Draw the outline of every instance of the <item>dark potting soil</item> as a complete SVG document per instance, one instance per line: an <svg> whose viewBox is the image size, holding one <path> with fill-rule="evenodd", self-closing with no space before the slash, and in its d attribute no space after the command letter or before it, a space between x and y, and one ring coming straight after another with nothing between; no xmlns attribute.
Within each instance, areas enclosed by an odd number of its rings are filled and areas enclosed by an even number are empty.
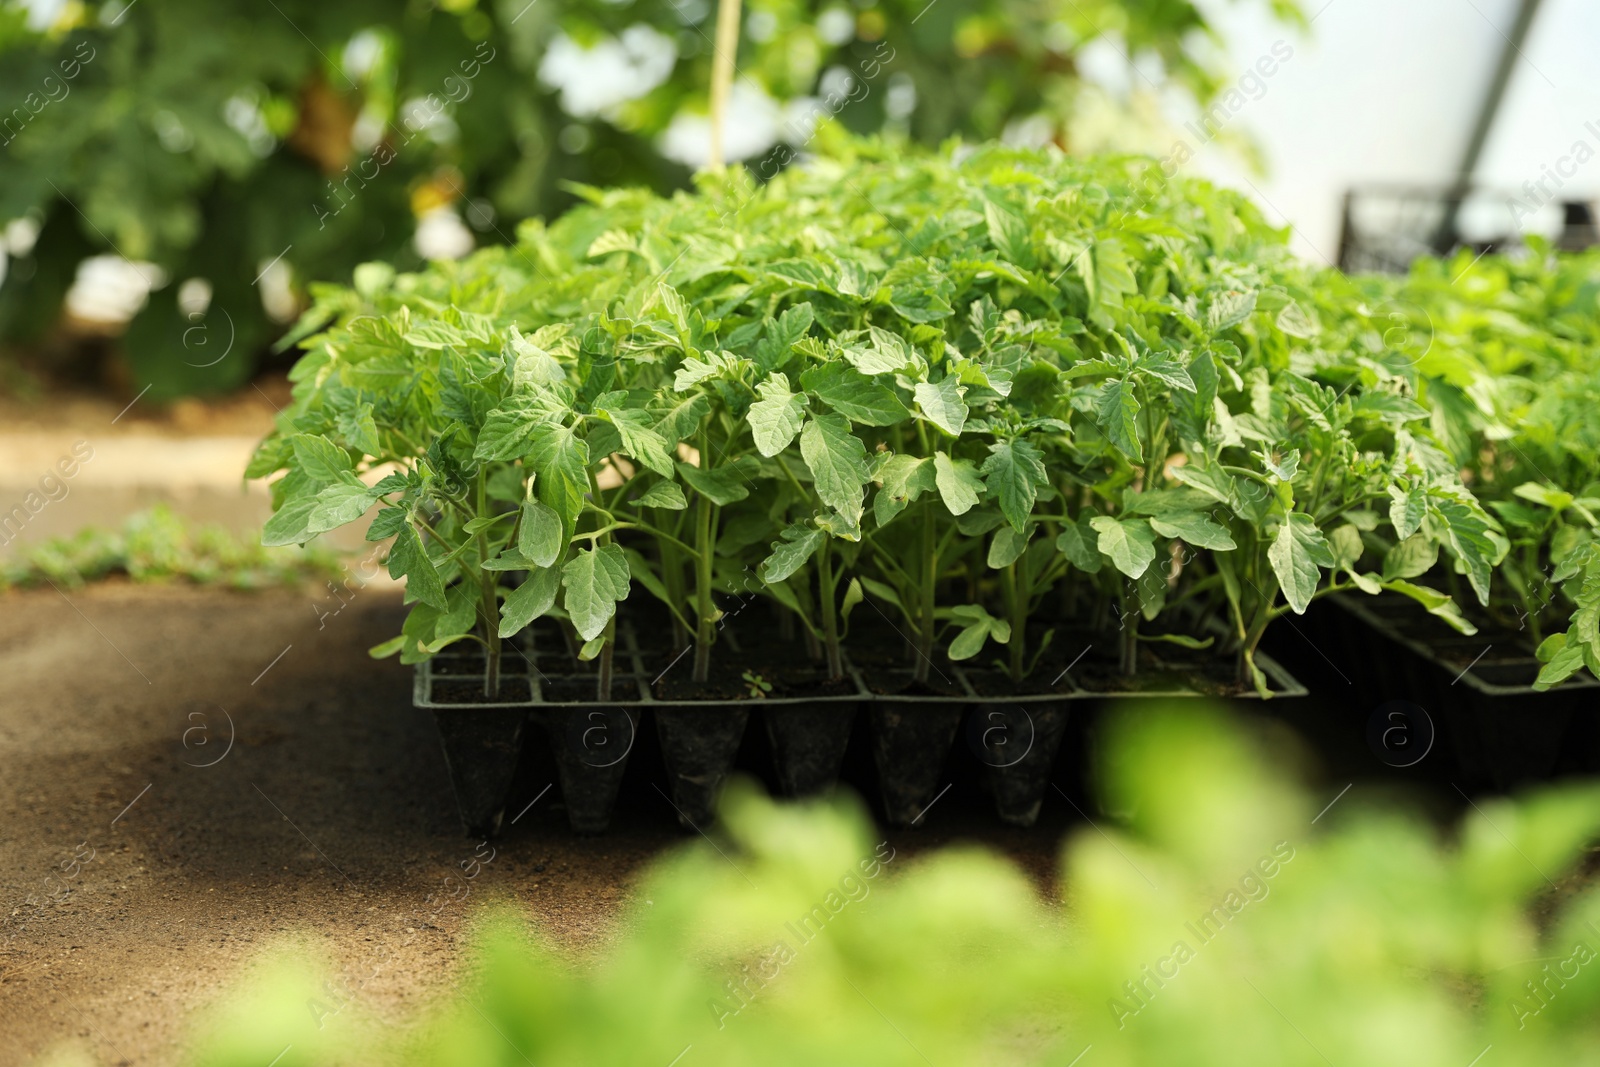
<svg viewBox="0 0 1600 1067"><path fill-rule="evenodd" d="M630 675L614 677L609 698L601 700L594 675L585 676L546 675L539 680L540 695L546 704L587 704L591 703L612 704L637 704L640 700L640 688L636 679Z"/></svg>
<svg viewBox="0 0 1600 1067"><path fill-rule="evenodd" d="M525 676L502 676L498 694L492 697L485 695L482 679L455 678L449 677L437 678L432 682L431 693L434 703L455 705L532 703L532 693L529 681Z"/></svg>
<svg viewBox="0 0 1600 1067"><path fill-rule="evenodd" d="M796 647L789 651L791 662L786 666L770 650L732 657L725 651L722 660L713 660L708 680L703 683L694 682L688 655L651 686L656 699L676 701L710 701L847 696L856 694L856 686L850 677L829 681L823 669L804 660L803 649ZM743 677L745 671L771 685L771 692L762 690L759 698L752 691L752 684ZM792 663L793 658L801 658L801 664Z"/></svg>
<svg viewBox="0 0 1600 1067"><path fill-rule="evenodd" d="M978 695L993 697L1021 697L1057 693L1065 695L1073 692L1073 687L1065 676L1064 669L1058 669L1054 678L1043 669L1037 669L1020 682L1015 681L1007 674L997 669L987 670L968 669L964 672L970 685Z"/></svg>
<svg viewBox="0 0 1600 1067"><path fill-rule="evenodd" d="M917 681L910 671L863 670L863 679L868 689L877 695L904 697L960 698L966 696L965 692L948 672L941 677L937 672L927 681Z"/></svg>

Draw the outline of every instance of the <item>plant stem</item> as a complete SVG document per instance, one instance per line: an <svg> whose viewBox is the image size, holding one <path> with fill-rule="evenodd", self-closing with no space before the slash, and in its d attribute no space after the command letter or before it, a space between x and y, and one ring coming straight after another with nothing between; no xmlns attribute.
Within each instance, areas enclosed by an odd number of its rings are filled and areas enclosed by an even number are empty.
<svg viewBox="0 0 1600 1067"><path fill-rule="evenodd" d="M935 618L935 587L937 576L937 549L935 511L929 507L926 519L922 524L921 539L921 567L919 597L920 616L915 634L916 654L913 679L924 684L929 680L934 642Z"/></svg>
<svg viewBox="0 0 1600 1067"><path fill-rule="evenodd" d="M712 592L713 536L713 502L702 493L697 503L695 546L696 598L697 631L693 675L693 682L702 683L709 681L710 652L715 633L713 624L715 608ZM700 443L700 467L710 469L710 448L709 431L702 431Z"/></svg>
<svg viewBox="0 0 1600 1067"><path fill-rule="evenodd" d="M1122 637L1119 655L1119 670L1125 676L1132 676L1137 673L1138 659L1138 631L1141 614L1141 599L1137 581L1129 582L1130 593L1122 601L1123 618L1122 623Z"/></svg>
<svg viewBox="0 0 1600 1067"><path fill-rule="evenodd" d="M737 0L719 0L713 59L710 101L711 138L708 165L709 169L720 169L724 162L724 139L727 103L735 66L738 43L741 1Z"/></svg>
<svg viewBox="0 0 1600 1067"><path fill-rule="evenodd" d="M485 532L481 529L475 534L478 553L478 569L481 601L480 606L484 630L486 665L484 688L485 696L492 699L498 696L500 673L501 643L499 633L499 614L496 593L497 574L482 567L488 559L488 544ZM477 511L480 516L487 512L487 494L484 473L480 468L476 480Z"/></svg>
<svg viewBox="0 0 1600 1067"><path fill-rule="evenodd" d="M1025 673L1026 657L1027 598L1021 587L1015 561L1006 567L1006 586L1011 628L1009 651L1009 673L1013 682L1020 683Z"/></svg>
<svg viewBox="0 0 1600 1067"><path fill-rule="evenodd" d="M826 647L828 678L830 682L843 678L843 672L835 592L836 579L833 570L831 556L831 538L825 537L818 552L823 638Z"/></svg>
<svg viewBox="0 0 1600 1067"><path fill-rule="evenodd" d="M597 661L597 679L596 700L602 703L609 702L611 698L613 679L613 666L616 620L614 615L607 623L603 636L604 642Z"/></svg>

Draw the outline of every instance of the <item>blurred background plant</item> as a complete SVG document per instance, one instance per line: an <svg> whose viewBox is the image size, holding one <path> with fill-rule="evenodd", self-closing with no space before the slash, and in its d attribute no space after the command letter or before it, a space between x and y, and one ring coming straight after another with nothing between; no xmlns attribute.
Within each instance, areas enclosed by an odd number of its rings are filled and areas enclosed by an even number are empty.
<svg viewBox="0 0 1600 1067"><path fill-rule="evenodd" d="M6 148L0 191L0 341L50 373L98 377L106 353L126 354L111 378L130 392L151 385L151 399L230 389L247 381L270 342L300 310L307 280L343 278L362 260L387 259L403 266L504 240L518 218L559 213L573 199L564 182L680 187L708 152L707 98L714 5L707 0L445 0L413 3L280 1L267 6L191 1L0 0L0 139ZM932 0L752 0L745 7L726 154L767 174L805 147L828 117L855 132L885 132L931 144L952 136L1061 146L1073 151L1169 148L1173 97L1201 111L1229 87L1227 54L1211 20L1189 0ZM1302 25L1297 0L1229 0Z"/></svg>
<svg viewBox="0 0 1600 1067"><path fill-rule="evenodd" d="M0 590L53 583L70 589L123 574L136 582L185 581L200 585L223 585L240 590L295 585L306 581L337 578L346 573L337 552L322 546L294 549L262 548L257 537L239 537L220 525L196 523L178 516L163 503L130 515L119 528L85 527L71 536L54 538L0 561Z"/></svg>
<svg viewBox="0 0 1600 1067"><path fill-rule="evenodd" d="M861 806L846 798L797 806L773 803L745 788L727 802L720 846L696 842L663 861L639 887L620 936L600 957L576 969L544 949L515 910L486 911L466 976L414 1026L383 1024L359 1005L328 1018L304 952L286 953L223 1004L189 1062L207 1067L375 1062L438 1065L942 1063L1388 1065L1462 1067L1492 1046L1498 1063L1581 1063L1600 1057L1600 967L1594 967L1600 894L1576 891L1584 844L1600 826L1600 789L1578 786L1477 806L1447 833L1387 802L1364 807L1359 791L1326 813L1280 770L1294 760L1213 711L1168 707L1113 722L1104 774L1106 805L1133 812L1124 827L1084 828L1066 845L1055 903L1010 863L970 847L911 858L875 841Z"/></svg>

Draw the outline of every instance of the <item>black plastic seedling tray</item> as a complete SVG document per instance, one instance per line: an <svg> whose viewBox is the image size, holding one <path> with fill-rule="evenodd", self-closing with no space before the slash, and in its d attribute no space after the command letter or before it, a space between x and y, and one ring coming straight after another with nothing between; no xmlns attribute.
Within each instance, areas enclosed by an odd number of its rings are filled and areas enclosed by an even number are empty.
<svg viewBox="0 0 1600 1067"><path fill-rule="evenodd" d="M570 826L578 834L606 830L637 732L649 718L660 740L672 804L685 828L704 828L714 816L717 795L731 770L752 713L762 722L771 749L778 788L790 796L821 792L836 783L854 724L865 710L884 815L894 825L918 825L939 792L941 774L965 722L968 745L979 764L1001 820L1025 827L1036 821L1074 708L1099 712L1135 700L1201 697L1202 693L1173 684L1113 694L1084 689L1065 671L1047 692L996 696L989 672L943 662L938 670L947 695L904 694L911 672L900 670L864 671L846 662L851 691L833 695L704 701L665 700L656 696L636 628L625 618L619 624L611 701L594 701L595 675L579 672L558 631L535 626L507 651L501 701L491 704L440 701L441 684L481 679L481 659L443 654L419 666L414 701L436 715L464 821L473 834L497 831L529 722L539 729L555 761ZM1257 658L1279 697L1304 695L1305 690L1268 656ZM507 699L508 691L527 694L523 704Z"/></svg>
<svg viewBox="0 0 1600 1067"><path fill-rule="evenodd" d="M1531 688L1541 666L1534 655L1531 638L1525 632L1485 630L1471 637L1460 635L1404 599L1330 597L1323 629L1342 670L1350 674L1364 709L1379 708L1392 701L1408 701L1426 711L1470 788L1501 791L1567 774L1587 774L1600 769L1600 734L1595 713L1600 712L1600 681L1578 676L1542 693Z"/></svg>

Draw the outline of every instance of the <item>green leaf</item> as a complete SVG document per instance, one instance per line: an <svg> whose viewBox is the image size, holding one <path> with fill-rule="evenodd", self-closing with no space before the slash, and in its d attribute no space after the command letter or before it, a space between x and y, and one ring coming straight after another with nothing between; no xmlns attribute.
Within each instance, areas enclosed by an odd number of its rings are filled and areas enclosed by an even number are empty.
<svg viewBox="0 0 1600 1067"><path fill-rule="evenodd" d="M842 363L831 363L804 371L801 375L802 385L835 411L860 424L872 426L892 426L904 420L909 413L891 388Z"/></svg>
<svg viewBox="0 0 1600 1067"><path fill-rule="evenodd" d="M945 452L936 452L934 456L936 484L947 510L953 515L959 516L964 514L976 505L985 489L985 483L972 463L966 460L952 460Z"/></svg>
<svg viewBox="0 0 1600 1067"><path fill-rule="evenodd" d="M295 434L290 438L296 462L301 471L316 483L326 484L342 480L341 476L353 470L349 454L324 436L307 434Z"/></svg>
<svg viewBox="0 0 1600 1067"><path fill-rule="evenodd" d="M389 640L374 646L368 650L369 657L376 659L385 659L400 651L408 640L407 635L401 634Z"/></svg>
<svg viewBox="0 0 1600 1067"><path fill-rule="evenodd" d="M1028 224L1024 219L990 201L985 203L985 216L989 238L1003 259L1025 269L1032 269L1037 263Z"/></svg>
<svg viewBox="0 0 1600 1067"><path fill-rule="evenodd" d="M801 432L801 454L811 472L818 497L857 526L863 513L864 488L868 475L864 445L852 432L849 419L837 414L812 415Z"/></svg>
<svg viewBox="0 0 1600 1067"><path fill-rule="evenodd" d="M968 408L963 398L966 390L956 375L949 375L936 385L926 382L918 383L914 390L915 400L925 416L944 432L952 436L959 436L964 428L968 414Z"/></svg>
<svg viewBox="0 0 1600 1067"><path fill-rule="evenodd" d="M1428 494L1431 510L1444 525L1448 544L1457 560L1461 562L1481 604L1488 605L1492 570L1505 555L1507 544L1494 528L1488 516L1463 489L1458 496L1452 491L1436 488Z"/></svg>
<svg viewBox="0 0 1600 1067"><path fill-rule="evenodd" d="M388 571L394 579L407 578L407 591L411 597L442 612L448 609L444 587L435 567L414 527L408 522L402 525L388 556Z"/></svg>
<svg viewBox="0 0 1600 1067"><path fill-rule="evenodd" d="M1202 492L1220 503L1233 506L1236 494L1236 485L1233 476L1217 467L1184 464L1172 468L1172 475L1180 482Z"/></svg>
<svg viewBox="0 0 1600 1067"><path fill-rule="evenodd" d="M1254 290L1245 292L1235 291L1220 291L1213 296L1206 313L1206 324L1211 333L1218 333L1238 325L1246 320L1256 309L1257 294Z"/></svg>
<svg viewBox="0 0 1600 1067"><path fill-rule="evenodd" d="M951 609L950 614L955 621L963 625L963 629L950 644L947 654L952 661L959 661L969 659L977 655L991 636L1000 644L1008 643L1011 635L1010 622L995 618L979 605L962 605Z"/></svg>
<svg viewBox="0 0 1600 1067"><path fill-rule="evenodd" d="M1097 548L1127 577L1137 579L1143 575L1155 558L1154 537L1149 522L1143 518L1125 519L1109 516L1093 516L1089 524L1098 534Z"/></svg>
<svg viewBox="0 0 1600 1067"><path fill-rule="evenodd" d="M621 409L606 407L604 413L619 432L622 443L622 451L655 473L670 476L673 470L674 461L668 450L668 444L661 434L650 426L651 416L645 411L633 409Z"/></svg>
<svg viewBox="0 0 1600 1067"><path fill-rule="evenodd" d="M1215 637L1208 637L1202 640L1189 635L1176 633L1166 634L1150 634L1140 633L1136 635L1138 640L1173 644L1185 648L1193 650L1201 650L1209 648L1215 643Z"/></svg>
<svg viewBox="0 0 1600 1067"><path fill-rule="evenodd" d="M1406 580L1384 581L1382 588L1405 595L1421 604L1429 612L1442 620L1458 632L1469 636L1478 632L1476 626L1462 616L1459 607L1450 596L1429 588L1415 585Z"/></svg>
<svg viewBox="0 0 1600 1067"><path fill-rule="evenodd" d="M1056 546L1074 567L1086 573L1098 573L1104 563L1098 547L1098 534L1085 518L1075 523L1065 524L1056 540Z"/></svg>
<svg viewBox="0 0 1600 1067"><path fill-rule="evenodd" d="M1392 485L1387 489L1391 498L1390 521L1395 530L1397 537L1403 541L1414 534L1419 530L1426 515L1427 507L1427 491L1419 485L1406 490L1396 485Z"/></svg>
<svg viewBox="0 0 1600 1067"><path fill-rule="evenodd" d="M725 506L747 498L750 490L748 482L740 475L735 467L729 466L707 469L680 462L677 466L679 475L691 488L718 506Z"/></svg>
<svg viewBox="0 0 1600 1067"><path fill-rule="evenodd" d="M1583 645L1578 644L1562 646L1541 669L1532 687L1540 691L1548 689L1568 679L1584 666L1585 661Z"/></svg>
<svg viewBox="0 0 1600 1067"><path fill-rule="evenodd" d="M1256 452L1252 453L1264 467L1268 471L1284 482L1291 482L1298 472L1299 467L1300 453L1298 449L1289 449L1281 455L1281 458L1275 460L1270 453L1262 452Z"/></svg>
<svg viewBox="0 0 1600 1067"><path fill-rule="evenodd" d="M1013 530L1020 532L1025 526L1037 497L1038 487L1049 483L1041 452L1027 440L1018 439L993 443L981 470L986 488L995 498Z"/></svg>
<svg viewBox="0 0 1600 1067"><path fill-rule="evenodd" d="M541 568L551 566L560 555L564 546L562 517L552 508L540 501L527 500L522 503L518 535L518 548L521 555Z"/></svg>
<svg viewBox="0 0 1600 1067"><path fill-rule="evenodd" d="M601 633L615 613L616 603L626 598L629 587L630 573L626 557L619 546L613 544L579 552L562 567L561 583L565 590L564 604L569 618L585 641L591 640Z"/></svg>
<svg viewBox="0 0 1600 1067"><path fill-rule="evenodd" d="M1310 516L1300 512L1291 512L1280 525L1278 533L1268 551L1268 558L1289 605L1296 614L1303 614L1315 593L1321 578L1320 567L1334 567L1334 558L1324 536Z"/></svg>
<svg viewBox="0 0 1600 1067"><path fill-rule="evenodd" d="M1174 511L1151 517L1149 521L1153 531L1164 537L1179 538L1194 547L1221 551L1234 550L1237 546L1228 530L1202 511Z"/></svg>
<svg viewBox="0 0 1600 1067"><path fill-rule="evenodd" d="M999 569L1010 565L1022 556L1027 549L1029 541L1035 528L1035 524L1030 523L1024 532L1019 533L1009 526L1002 526L995 533L991 541L987 557L987 566L993 569Z"/></svg>
<svg viewBox="0 0 1600 1067"><path fill-rule="evenodd" d="M1106 437L1129 460L1136 463L1142 461L1142 445L1139 432L1138 417L1141 407L1136 397L1133 382L1128 379L1110 379L1103 385L1098 407L1099 424Z"/></svg>
<svg viewBox="0 0 1600 1067"><path fill-rule="evenodd" d="M1559 512L1569 508L1575 501L1575 497L1569 492L1530 481L1516 486L1513 491L1517 496L1534 502Z"/></svg>
<svg viewBox="0 0 1600 1067"><path fill-rule="evenodd" d="M545 568L531 571L526 579L507 595L500 609L500 620L497 632L501 638L509 638L519 632L535 619L542 617L553 607L560 582L561 572L553 568Z"/></svg>
<svg viewBox="0 0 1600 1067"><path fill-rule="evenodd" d="M363 516L375 498L375 494L367 487L360 483L337 482L321 490L316 497L317 505L308 518L307 531L313 535L327 531L357 520Z"/></svg>
<svg viewBox="0 0 1600 1067"><path fill-rule="evenodd" d="M757 388L762 399L751 405L747 417L758 450L762 456L771 457L787 448L802 428L807 406L806 395L791 392L787 376L781 373L774 373Z"/></svg>
<svg viewBox="0 0 1600 1067"><path fill-rule="evenodd" d="M482 461L501 461L519 458L528 452L537 432L547 425L544 421L544 412L524 397L507 398L501 406L489 412L479 433L473 455L475 459Z"/></svg>
<svg viewBox="0 0 1600 1067"><path fill-rule="evenodd" d="M319 497L311 495L303 495L286 500L264 525L261 541L263 546L274 547L296 544L303 544L313 536L309 528L311 517L319 506Z"/></svg>
<svg viewBox="0 0 1600 1067"><path fill-rule="evenodd" d="M783 531L782 540L771 544L772 552L759 566L758 575L765 583L776 583L788 579L812 556L823 543L827 535L814 526L804 523L795 523Z"/></svg>
<svg viewBox="0 0 1600 1067"><path fill-rule="evenodd" d="M881 464L875 477L881 487L874 497L874 517L880 527L886 525L924 492L936 490L935 466L932 460L904 454L894 454Z"/></svg>
<svg viewBox="0 0 1600 1067"><path fill-rule="evenodd" d="M406 520L408 513L403 507L385 507L379 511L368 528L364 539L370 542L381 541L397 533Z"/></svg>
<svg viewBox="0 0 1600 1067"><path fill-rule="evenodd" d="M540 500L556 511L568 528L573 528L584 507L584 498L590 487L587 466L590 458L587 444L570 427L548 426L533 439L529 459L537 475L535 487Z"/></svg>
<svg viewBox="0 0 1600 1067"><path fill-rule="evenodd" d="M1382 575L1385 580L1414 578L1425 574L1436 565L1438 554L1438 543L1421 532L1406 538L1390 549L1385 555L1382 566Z"/></svg>
<svg viewBox="0 0 1600 1067"><path fill-rule="evenodd" d="M640 507L654 507L666 510L684 510L687 506L686 499L681 488L674 482L660 482L653 486L633 503Z"/></svg>

